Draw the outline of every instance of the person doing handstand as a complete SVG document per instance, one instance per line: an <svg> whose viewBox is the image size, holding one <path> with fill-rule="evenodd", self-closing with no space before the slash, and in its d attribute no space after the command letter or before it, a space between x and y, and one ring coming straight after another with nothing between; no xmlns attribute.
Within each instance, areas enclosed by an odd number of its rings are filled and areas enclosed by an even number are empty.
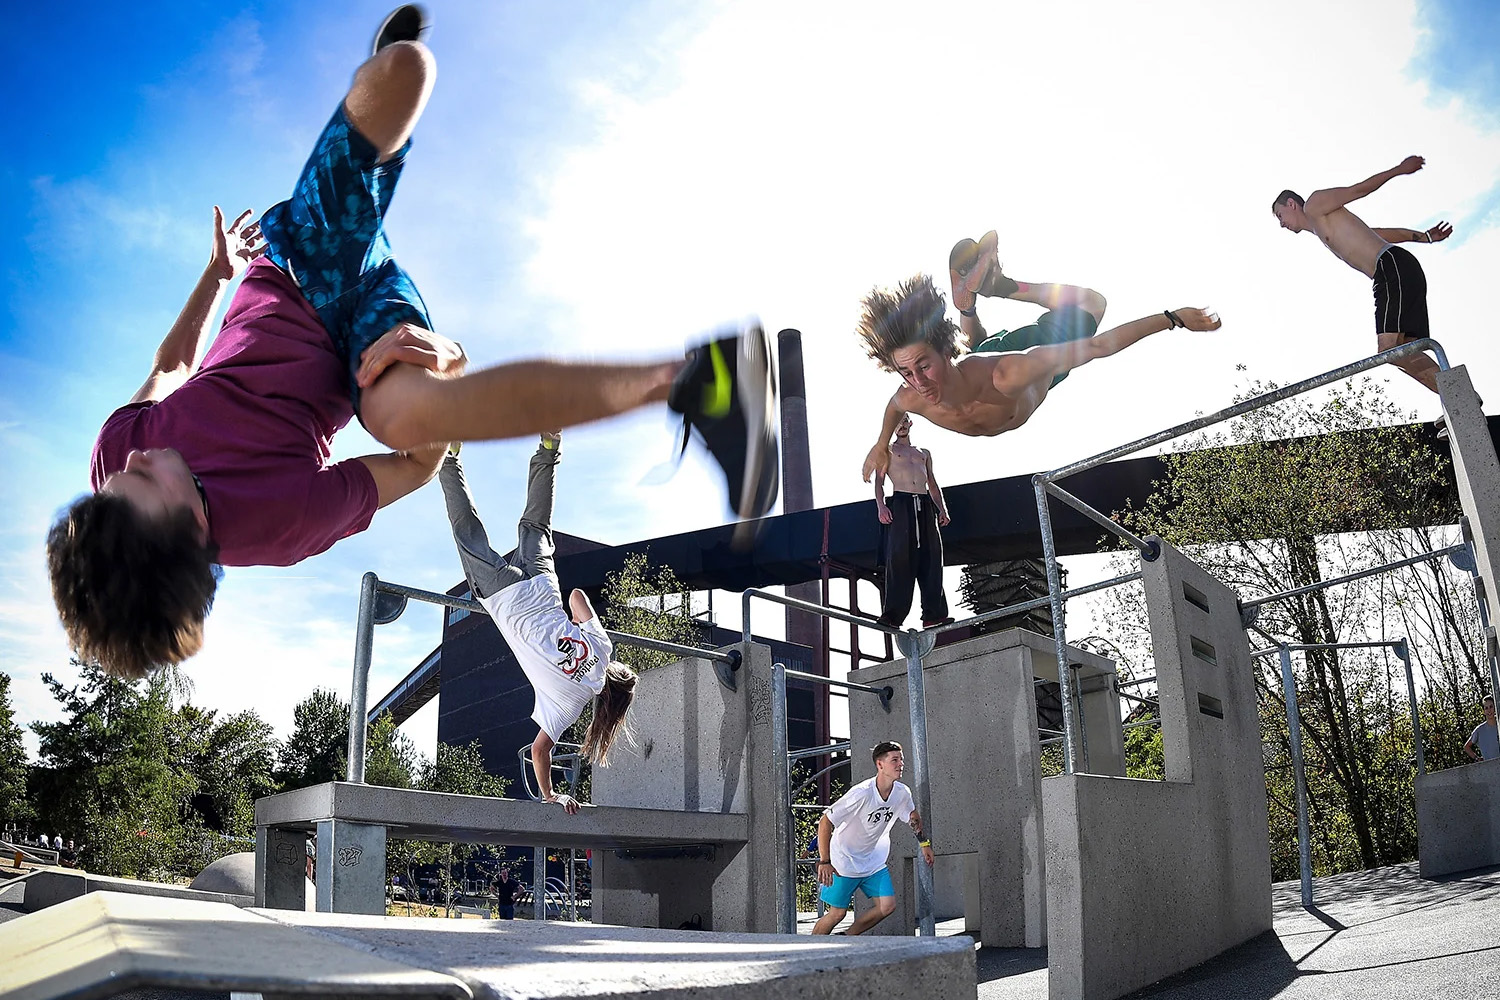
<svg viewBox="0 0 1500 1000"><path fill-rule="evenodd" d="M474 598L485 607L533 687L535 701L532 718L540 727L530 751L540 799L561 804L570 815L580 808L573 796L554 792L551 777L552 749L592 701L593 712L580 752L593 763L606 765L610 748L622 730L638 678L630 667L610 660L614 647L583 590L573 589L565 607L555 569L555 550L551 527L555 472L560 453L560 433L546 433L529 463L526 504L518 522L518 547L507 557L495 553L477 512L456 451L450 448L438 472L448 517L465 575Z"/></svg>
<svg viewBox="0 0 1500 1000"><path fill-rule="evenodd" d="M890 441L904 414L915 413L944 428L972 436L993 436L1021 427L1069 372L1093 360L1111 356L1155 333L1182 326L1196 332L1220 328L1219 316L1206 309L1185 307L1131 321L1101 333L1097 332L1107 300L1094 289L1062 284L1017 282L1004 274L995 257L997 238L992 231L979 241L961 240L950 253L950 275L963 332L946 317L946 300L927 274L914 275L893 289L876 289L866 296L857 330L868 355L883 369L901 375L903 382L886 407L878 439L864 462L863 479L888 470L891 460ZM977 318L976 295L1002 297L1043 306L1046 310L1035 324L989 336Z"/></svg>

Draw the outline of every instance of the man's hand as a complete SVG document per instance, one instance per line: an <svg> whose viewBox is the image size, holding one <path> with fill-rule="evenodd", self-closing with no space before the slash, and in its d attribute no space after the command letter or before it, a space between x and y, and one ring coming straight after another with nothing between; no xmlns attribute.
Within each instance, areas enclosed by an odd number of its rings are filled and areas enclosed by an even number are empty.
<svg viewBox="0 0 1500 1000"><path fill-rule="evenodd" d="M817 867L817 878L819 883L824 886L832 886L835 873L832 865L827 862L820 862Z"/></svg>
<svg viewBox="0 0 1500 1000"><path fill-rule="evenodd" d="M1432 243L1438 242L1446 239L1452 235L1453 229L1452 225L1445 221L1441 221L1424 232L1427 237L1427 242Z"/></svg>
<svg viewBox="0 0 1500 1000"><path fill-rule="evenodd" d="M231 280L252 260L264 254L266 247L258 222L244 225L253 212L248 209L243 212L226 229L220 207L214 206L214 240L208 269L214 276L223 280Z"/></svg>
<svg viewBox="0 0 1500 1000"><path fill-rule="evenodd" d="M458 343L431 331L410 323L402 323L385 334L367 348L361 356L361 364L356 376L357 385L362 389L371 386L385 369L397 362L411 363L445 377L456 377L463 374L467 363L465 352Z"/></svg>
<svg viewBox="0 0 1500 1000"><path fill-rule="evenodd" d="M891 459L890 449L888 443L879 443L871 449L864 463L863 470L863 481L870 482L873 474L878 473L883 476L887 475Z"/></svg>
<svg viewBox="0 0 1500 1000"><path fill-rule="evenodd" d="M1211 310L1191 307L1183 307L1173 311L1187 329L1200 332L1219 330L1222 324L1219 315Z"/></svg>
<svg viewBox="0 0 1500 1000"><path fill-rule="evenodd" d="M578 813L580 806L576 799L565 793L554 793L547 801L556 803L561 805L567 814L572 815Z"/></svg>
<svg viewBox="0 0 1500 1000"><path fill-rule="evenodd" d="M884 525L888 525L892 523L893 517L887 505L883 503L877 502L877 516L880 523Z"/></svg>
<svg viewBox="0 0 1500 1000"><path fill-rule="evenodd" d="M1413 155L1405 158L1396 168L1397 173L1402 174L1412 174L1422 169L1425 164L1425 160L1422 156Z"/></svg>
<svg viewBox="0 0 1500 1000"><path fill-rule="evenodd" d="M938 523L940 527L945 527L951 523L951 518L946 509L943 509L938 512Z"/></svg>
<svg viewBox="0 0 1500 1000"><path fill-rule="evenodd" d="M930 866L934 864L934 856L930 846L923 845L921 848L925 862Z"/></svg>

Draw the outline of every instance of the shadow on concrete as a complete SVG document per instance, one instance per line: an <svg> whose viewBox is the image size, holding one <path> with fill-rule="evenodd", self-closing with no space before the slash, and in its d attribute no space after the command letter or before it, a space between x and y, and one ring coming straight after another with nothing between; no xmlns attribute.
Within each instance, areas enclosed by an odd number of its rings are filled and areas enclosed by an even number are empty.
<svg viewBox="0 0 1500 1000"><path fill-rule="evenodd" d="M976 953L978 983L982 984L1005 978L1047 969L1048 953L1047 948L981 948Z"/></svg>

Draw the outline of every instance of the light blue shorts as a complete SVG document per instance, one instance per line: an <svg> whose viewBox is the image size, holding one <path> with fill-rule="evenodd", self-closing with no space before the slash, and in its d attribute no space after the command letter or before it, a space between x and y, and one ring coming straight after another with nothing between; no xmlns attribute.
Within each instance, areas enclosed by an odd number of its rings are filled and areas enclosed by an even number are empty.
<svg viewBox="0 0 1500 1000"><path fill-rule="evenodd" d="M830 907L840 909L849 909L855 890L862 890L869 899L894 896L894 887L888 867L884 867L875 873L859 878L842 876L835 874L833 884L822 888L821 897L824 903Z"/></svg>

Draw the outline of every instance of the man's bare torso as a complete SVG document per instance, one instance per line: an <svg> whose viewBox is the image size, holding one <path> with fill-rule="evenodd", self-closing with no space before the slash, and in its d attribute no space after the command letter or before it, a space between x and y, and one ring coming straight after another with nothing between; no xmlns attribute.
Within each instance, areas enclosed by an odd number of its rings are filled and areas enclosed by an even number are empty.
<svg viewBox="0 0 1500 1000"><path fill-rule="evenodd" d="M955 376L946 388L941 402L932 403L905 385L898 391L896 401L903 410L920 415L938 426L969 436L994 436L1014 429L1024 424L1044 400L1050 387L1051 378L1038 379L1017 393L1002 393L993 385L996 366L1004 363L1005 354L969 354L955 362Z"/></svg>
<svg viewBox="0 0 1500 1000"><path fill-rule="evenodd" d="M926 494L929 489L927 470L927 455L925 451L908 443L904 443L898 439L891 447L891 459L887 474L893 489L898 491L917 494Z"/></svg>
<svg viewBox="0 0 1500 1000"><path fill-rule="evenodd" d="M1387 243L1347 207L1340 207L1330 212L1319 216L1308 215L1308 221L1313 231L1338 258L1366 276L1373 278L1378 257Z"/></svg>

